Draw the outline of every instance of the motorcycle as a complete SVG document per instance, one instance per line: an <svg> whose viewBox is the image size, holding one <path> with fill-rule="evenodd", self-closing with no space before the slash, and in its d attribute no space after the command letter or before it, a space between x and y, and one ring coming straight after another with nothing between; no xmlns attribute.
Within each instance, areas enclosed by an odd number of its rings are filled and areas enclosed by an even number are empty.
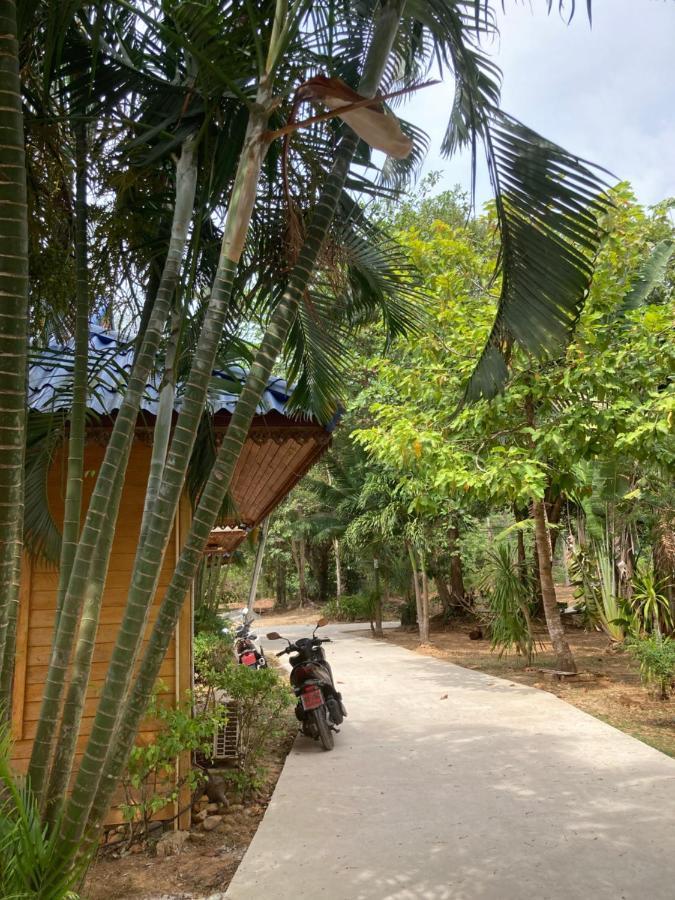
<svg viewBox="0 0 675 900"><path fill-rule="evenodd" d="M257 670L268 667L262 646L258 647L255 642L258 638L257 634L250 630L255 617L248 607L244 607L241 611L242 619L235 627L233 638L233 651L238 663ZM230 629L226 627L222 629L224 634L230 634Z"/></svg>
<svg viewBox="0 0 675 900"><path fill-rule="evenodd" d="M316 636L317 629L327 624L327 620L323 618L318 621L311 638L301 638L293 642L283 637L277 632L271 632L266 635L268 640L286 640L289 646L275 655L279 657L291 653L297 654L290 657L291 670L290 681L298 701L295 710L296 717L300 720L302 733L307 736L320 741L324 750L332 750L334 745L333 733L339 731L338 727L347 715L341 694L336 690L331 668L326 658L322 645L331 642L330 638L320 638Z"/></svg>

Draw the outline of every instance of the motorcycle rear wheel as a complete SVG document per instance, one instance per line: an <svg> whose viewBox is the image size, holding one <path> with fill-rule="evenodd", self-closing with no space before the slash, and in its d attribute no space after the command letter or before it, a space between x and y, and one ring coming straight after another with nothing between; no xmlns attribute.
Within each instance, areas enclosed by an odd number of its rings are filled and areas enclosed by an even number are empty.
<svg viewBox="0 0 675 900"><path fill-rule="evenodd" d="M312 711L314 720L318 733L319 739L324 750L329 751L333 749L334 745L334 738L333 733L328 723L325 704Z"/></svg>

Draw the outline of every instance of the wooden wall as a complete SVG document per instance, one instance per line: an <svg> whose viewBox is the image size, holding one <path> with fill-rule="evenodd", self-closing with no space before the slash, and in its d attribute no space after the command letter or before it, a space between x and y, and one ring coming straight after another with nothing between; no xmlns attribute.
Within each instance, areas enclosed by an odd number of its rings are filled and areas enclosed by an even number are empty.
<svg viewBox="0 0 675 900"><path fill-rule="evenodd" d="M43 685L49 661L55 612L58 572L45 561L25 559L17 639L17 653L14 690L13 753L15 768L20 772L26 770L39 714ZM119 521L112 553L97 635L97 639L78 747L82 751L90 731L97 702L123 612L138 540L151 452L151 447L136 440L133 447L121 502ZM187 599L176 636L172 641L160 672L163 699L173 702L192 687L192 639L191 602ZM175 564L177 552L189 521L189 506L184 502L168 548L146 634L148 636ZM59 454L51 470L48 488L50 508L57 523L62 522L65 491L65 459ZM85 456L85 510L105 449L102 445L87 444ZM147 721L141 728L139 740L152 739L153 723ZM120 821L119 812L114 810L110 821Z"/></svg>

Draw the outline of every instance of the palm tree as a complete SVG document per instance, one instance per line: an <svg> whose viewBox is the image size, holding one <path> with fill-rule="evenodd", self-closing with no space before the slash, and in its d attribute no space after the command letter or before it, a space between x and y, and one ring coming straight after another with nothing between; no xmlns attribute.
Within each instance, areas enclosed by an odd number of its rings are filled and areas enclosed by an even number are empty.
<svg viewBox="0 0 675 900"><path fill-rule="evenodd" d="M594 171L500 112L498 72L480 50L480 35L491 28L490 3L451 0L372 0L360 3L295 1L258 4L254 21L221 4L180 4L168 15L151 4L134 18L127 8L101 3L96 15L121 15L120 27L106 29L82 13L77 24L104 62L96 71L112 81L120 120L127 118L131 86L143 99L146 126L134 141L117 143L129 153L150 147L151 162L178 156L172 236L161 275L147 292L136 360L86 515L62 603L30 773L36 796L58 798L70 772L121 491L140 401L170 323L178 329L186 311L173 302L176 289L195 284L198 268L213 272L180 417L170 438L165 416L159 417L151 483L142 526L145 536L135 562L127 608L89 742L63 820L64 847L72 847L86 831L93 840L130 749L206 539L219 512L252 417L273 366L285 353L298 384L297 403L309 402L325 417L335 408L341 329L352 329L382 312L392 335L416 324L409 272L397 268L395 250L382 240L348 190L390 191L411 174L409 163L389 162L380 187L351 172L351 162L369 163L370 150L344 123L310 121L284 154L272 139L294 106L290 96L299 79L321 68L355 86L362 97L371 98L379 87L409 86L437 58L452 71L458 84L445 151L484 141L496 192L502 242L502 295L497 324L469 391L490 394L502 384L509 345L516 338L532 351L551 351L566 337L586 293L597 232L595 217L601 183ZM226 323L236 321L235 300L260 314L266 327L227 433L202 490L189 533L134 682L130 681L175 512L200 423L208 382ZM221 142L220 194L228 197L217 262L203 251L201 237L214 232L206 174L206 147L216 129L216 108L233 125L227 142ZM66 666L72 650L75 659L60 737L56 715L64 695ZM199 213L188 253L189 277L180 279L196 195ZM178 75L169 85L162 75L162 57L170 56ZM358 72L373 20L375 24L363 72ZM166 379L166 409L176 383L173 374ZM285 198L273 189L286 178L290 187ZM63 748L56 767L52 758L57 742ZM102 35L121 35L111 48Z"/></svg>
<svg viewBox="0 0 675 900"><path fill-rule="evenodd" d="M21 567L24 488L23 478L25 437L25 380L27 349L28 271L28 232L26 214L26 181L16 11L14 0L4 0L0 5L0 71L2 95L0 106L0 129L2 133L0 164L4 173L0 190L0 275L3 296L0 335L0 356L2 360L0 430L0 598L0 718L11 715L11 699Z"/></svg>

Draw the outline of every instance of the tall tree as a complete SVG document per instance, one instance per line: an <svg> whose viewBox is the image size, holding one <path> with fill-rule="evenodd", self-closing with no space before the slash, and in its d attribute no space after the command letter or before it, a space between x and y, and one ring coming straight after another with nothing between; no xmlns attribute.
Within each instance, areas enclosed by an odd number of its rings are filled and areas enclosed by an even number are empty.
<svg viewBox="0 0 675 900"><path fill-rule="evenodd" d="M2 292L2 315L0 319L0 392L2 396L0 407L0 716L9 715L11 702L23 542L25 416L28 304L28 231L26 213L27 193L16 6L14 0L4 0L0 4L0 166L3 174L0 184L0 288Z"/></svg>

